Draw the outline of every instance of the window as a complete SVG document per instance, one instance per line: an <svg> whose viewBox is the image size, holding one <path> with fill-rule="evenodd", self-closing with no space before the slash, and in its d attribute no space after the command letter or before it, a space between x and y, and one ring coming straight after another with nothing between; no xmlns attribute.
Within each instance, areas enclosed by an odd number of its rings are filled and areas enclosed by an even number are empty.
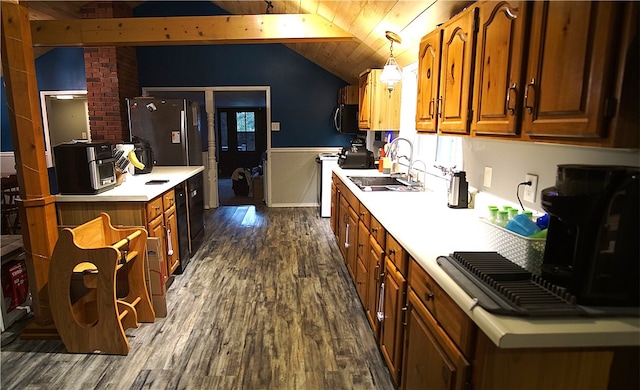
<svg viewBox="0 0 640 390"><path fill-rule="evenodd" d="M254 152L256 147L255 142L255 112L236 112L237 132L237 150L240 152Z"/></svg>
<svg viewBox="0 0 640 390"><path fill-rule="evenodd" d="M220 145L221 151L225 152L229 150L228 137L228 127L227 112L220 112L219 119L220 117L219 124L221 130L220 133L220 138L218 141Z"/></svg>

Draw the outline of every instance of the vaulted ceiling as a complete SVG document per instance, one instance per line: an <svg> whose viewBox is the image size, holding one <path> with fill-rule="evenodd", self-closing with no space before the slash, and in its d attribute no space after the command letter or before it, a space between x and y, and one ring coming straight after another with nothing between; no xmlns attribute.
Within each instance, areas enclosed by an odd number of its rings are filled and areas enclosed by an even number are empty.
<svg viewBox="0 0 640 390"><path fill-rule="evenodd" d="M358 75L362 70L369 68L382 68L389 54L390 43L385 37L385 30L393 31L401 37L402 42L393 45L394 55L402 67L417 61L419 41L426 34L468 5L472 1L438 0L415 1L407 0L359 1L313 0L255 1L237 0L220 0L211 2L233 15L258 15L267 13L267 4L273 5L268 10L270 14L317 14L352 34L354 39L346 42L292 43L285 44L290 48L326 70L350 83L356 83ZM88 2L80 1L27 1L31 20L74 19L80 18L80 8ZM128 5L135 7L143 2L129 0ZM34 52L36 56L47 49L36 48Z"/></svg>

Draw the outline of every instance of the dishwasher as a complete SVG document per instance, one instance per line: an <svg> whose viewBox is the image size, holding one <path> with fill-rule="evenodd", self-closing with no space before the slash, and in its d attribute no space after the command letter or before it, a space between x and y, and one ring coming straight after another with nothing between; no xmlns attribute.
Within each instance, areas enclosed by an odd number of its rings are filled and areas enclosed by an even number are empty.
<svg viewBox="0 0 640 390"><path fill-rule="evenodd" d="M185 182L183 182L174 188L176 199L176 211L179 246L179 264L174 273L177 274L182 274L185 270L190 260L189 243L188 213L187 206L187 195Z"/></svg>

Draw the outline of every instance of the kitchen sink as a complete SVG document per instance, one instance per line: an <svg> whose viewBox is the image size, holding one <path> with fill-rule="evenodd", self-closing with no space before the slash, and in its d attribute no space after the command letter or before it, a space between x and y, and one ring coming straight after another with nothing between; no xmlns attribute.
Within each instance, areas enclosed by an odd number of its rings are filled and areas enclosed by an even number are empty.
<svg viewBox="0 0 640 390"><path fill-rule="evenodd" d="M410 183L404 180L398 178L386 176L347 176L351 181L363 191L367 192L378 191L420 191L420 186L415 183Z"/></svg>

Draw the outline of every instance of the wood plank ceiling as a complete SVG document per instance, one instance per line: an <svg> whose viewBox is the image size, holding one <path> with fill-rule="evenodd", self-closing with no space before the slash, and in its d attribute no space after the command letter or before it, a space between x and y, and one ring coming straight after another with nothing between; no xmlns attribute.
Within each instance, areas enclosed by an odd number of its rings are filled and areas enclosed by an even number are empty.
<svg viewBox="0 0 640 390"><path fill-rule="evenodd" d="M345 42L300 43L285 44L290 48L326 70L350 83L355 84L359 73L368 68L382 68L389 54L389 42L385 37L385 31L390 30L400 35L402 43L394 45L394 55L401 67L417 61L419 42L423 36L464 8L471 1L441 0L411 1L407 0L357 1L341 0L272 0L269 14L317 14L352 34L355 39ZM80 18L80 8L88 2L80 1L27 1L31 20L75 19ZM266 13L267 5L266 1L224 0L213 1L213 3L233 15L257 15ZM49 49L35 48L33 53L37 56ZM128 5L135 7L143 2L129 0Z"/></svg>

